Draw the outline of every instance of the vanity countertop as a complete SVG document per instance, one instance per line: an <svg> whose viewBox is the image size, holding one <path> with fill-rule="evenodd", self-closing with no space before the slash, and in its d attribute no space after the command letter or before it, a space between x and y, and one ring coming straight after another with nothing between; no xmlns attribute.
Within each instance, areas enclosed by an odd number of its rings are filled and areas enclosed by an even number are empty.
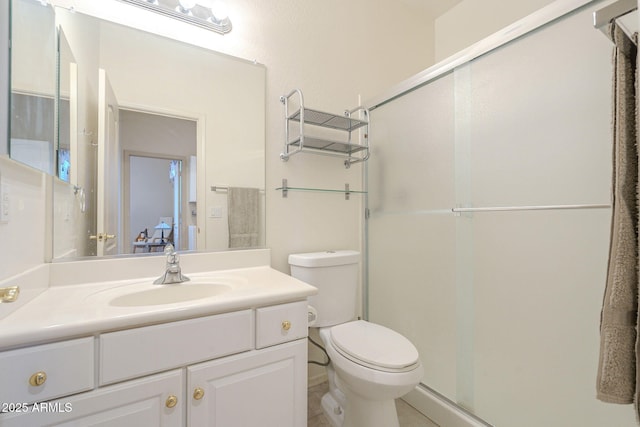
<svg viewBox="0 0 640 427"><path fill-rule="evenodd" d="M302 300L316 293L316 288L267 266L251 267L186 274L191 280L182 284L164 285L153 285L154 277L49 287L29 302L0 320L0 350L124 329L270 305ZM133 293L140 295L147 291L154 292L162 287L170 287L171 298L180 299L181 290L189 291L212 283L224 290L217 295L193 298L188 297L175 303L173 299L156 304L145 305L144 297L131 305L117 303Z"/></svg>

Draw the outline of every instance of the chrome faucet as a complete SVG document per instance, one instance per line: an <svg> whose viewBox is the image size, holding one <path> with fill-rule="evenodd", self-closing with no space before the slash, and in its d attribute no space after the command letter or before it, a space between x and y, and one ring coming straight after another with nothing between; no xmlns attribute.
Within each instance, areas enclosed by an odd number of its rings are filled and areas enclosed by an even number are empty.
<svg viewBox="0 0 640 427"><path fill-rule="evenodd" d="M166 267L165 273L160 277L153 282L155 284L173 284L185 282L191 280L187 277L181 274L181 268L179 262L179 256L175 250L172 244L167 244L165 247L164 252L167 256Z"/></svg>

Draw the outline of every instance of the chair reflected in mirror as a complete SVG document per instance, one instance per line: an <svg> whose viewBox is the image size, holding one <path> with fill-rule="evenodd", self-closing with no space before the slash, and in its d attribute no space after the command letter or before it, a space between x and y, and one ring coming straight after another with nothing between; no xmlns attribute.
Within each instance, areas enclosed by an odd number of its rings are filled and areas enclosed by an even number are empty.
<svg viewBox="0 0 640 427"><path fill-rule="evenodd" d="M132 244L132 253L138 253L139 248L143 252L162 252L165 246L170 243L173 244L173 217L161 217L159 223L153 227L155 231L151 237L144 238L141 240L134 241Z"/></svg>

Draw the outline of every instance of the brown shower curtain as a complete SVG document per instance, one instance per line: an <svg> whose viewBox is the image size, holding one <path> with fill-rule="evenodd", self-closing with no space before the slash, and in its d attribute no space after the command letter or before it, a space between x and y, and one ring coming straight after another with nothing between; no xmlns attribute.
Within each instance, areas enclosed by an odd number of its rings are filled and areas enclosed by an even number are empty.
<svg viewBox="0 0 640 427"><path fill-rule="evenodd" d="M634 403L638 414L638 389L640 385L638 364L640 351L637 332L638 316L638 169L636 81L637 71L637 47L619 27L612 23L610 27L611 37L615 44L614 55L613 100L613 177L612 181L613 199L609 259L606 285L601 315L600 337L600 356L597 380L597 398L605 402L627 404Z"/></svg>

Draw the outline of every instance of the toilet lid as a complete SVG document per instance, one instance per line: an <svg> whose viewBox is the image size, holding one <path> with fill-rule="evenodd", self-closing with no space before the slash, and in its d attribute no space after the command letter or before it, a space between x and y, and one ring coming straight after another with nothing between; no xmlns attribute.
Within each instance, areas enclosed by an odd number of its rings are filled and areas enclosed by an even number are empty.
<svg viewBox="0 0 640 427"><path fill-rule="evenodd" d="M345 356L356 362L374 368L381 368L381 370L403 370L416 364L419 358L418 351L410 341L400 334L383 326L360 320L335 326L330 329L332 343L336 349Z"/></svg>

